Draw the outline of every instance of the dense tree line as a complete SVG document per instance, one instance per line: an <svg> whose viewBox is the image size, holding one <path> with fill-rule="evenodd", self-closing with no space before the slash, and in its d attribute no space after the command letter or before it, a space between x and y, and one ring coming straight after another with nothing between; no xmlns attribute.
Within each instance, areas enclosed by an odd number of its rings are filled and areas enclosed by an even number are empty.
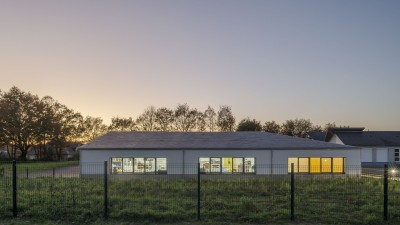
<svg viewBox="0 0 400 225"><path fill-rule="evenodd" d="M306 137L308 131L320 131L325 130L320 126L314 125L308 120L304 119L286 120L281 126L274 121L268 121L263 124L255 119L245 118L236 125L236 119L230 106L224 105L220 106L218 111L209 106L203 111L191 107L187 104L180 104L175 108L171 109L166 107L157 108L153 106L146 108L136 119L132 118L115 117L111 119L111 124L107 126L100 117L84 116L48 96L40 98L36 95L23 91L16 87L12 87L8 92L0 92L0 146L5 146L11 158L16 158L15 152L19 152L19 159L25 159L29 149L33 147L39 151L39 158L46 159L60 159L64 148L73 143L86 143L109 131L177 131L188 132L195 131L210 132L221 131L225 132L242 131L263 131L301 137ZM334 123L325 125L325 129L336 126Z"/></svg>

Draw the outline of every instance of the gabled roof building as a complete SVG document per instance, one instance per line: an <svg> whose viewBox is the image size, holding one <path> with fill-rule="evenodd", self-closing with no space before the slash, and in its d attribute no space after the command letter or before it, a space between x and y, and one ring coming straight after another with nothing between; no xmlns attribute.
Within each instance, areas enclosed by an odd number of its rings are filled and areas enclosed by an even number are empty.
<svg viewBox="0 0 400 225"><path fill-rule="evenodd" d="M109 166L108 170L110 174L132 175L149 174L192 174L197 173L198 164L200 168L200 172L208 174L288 174L292 162L295 166L295 172L302 173L347 173L345 165L360 166L360 149L356 147L288 136L263 132L110 132L79 148L82 174L86 174L95 172L102 173L102 171L85 170L85 164L108 161Z"/></svg>

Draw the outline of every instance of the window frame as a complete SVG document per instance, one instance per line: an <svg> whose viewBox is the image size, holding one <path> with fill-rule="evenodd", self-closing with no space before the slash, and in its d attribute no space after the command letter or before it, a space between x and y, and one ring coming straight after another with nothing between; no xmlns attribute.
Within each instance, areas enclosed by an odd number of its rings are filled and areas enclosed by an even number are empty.
<svg viewBox="0 0 400 225"><path fill-rule="evenodd" d="M291 172L291 169L289 163L289 159L297 159L297 168L295 163L294 173L305 174L344 174L346 173L345 169L345 165L346 157L288 157L288 174L292 173ZM340 172L334 172L334 158L340 158L342 163L342 171ZM318 158L319 158L319 172L313 172L311 168L311 158L315 159ZM330 172L323 172L323 168L322 165L323 165L322 161L323 159L327 159L329 158L330 160ZM300 159L308 159L307 172L299 172L300 170L301 165L300 164Z"/></svg>
<svg viewBox="0 0 400 225"><path fill-rule="evenodd" d="M210 166L209 171L199 169L201 174L228 174L226 175L233 174L256 174L256 157L202 157L198 157L198 160L200 167L202 162L203 164L207 163ZM249 158L253 159L254 164L252 165L253 169L252 167L253 172L246 172L245 167L245 158ZM231 169L230 167L231 172L229 172L223 171L223 159L226 158L224 159L230 158L231 160ZM242 172L234 172L234 159L241 159L242 163L242 169L241 167ZM219 160L219 170L218 172L214 172L212 171L212 167L211 160L218 158ZM209 160L208 162L203 159L207 159Z"/></svg>
<svg viewBox="0 0 400 225"><path fill-rule="evenodd" d="M168 162L167 157L111 157L110 160L110 165L111 165L109 169L110 174L117 175L124 175L128 174L135 175L143 175L156 174L154 175L163 174L167 174L168 170ZM131 159L132 161L132 172L124 172L124 159ZM154 159L154 163L151 165L154 165L154 171L147 172L146 165L147 159ZM115 172L114 165L114 159L121 159L121 166L120 171L122 172ZM137 168L136 160L138 159L143 159L143 172L136 172ZM165 159L165 172L164 170L160 171L157 170L158 166L158 159Z"/></svg>

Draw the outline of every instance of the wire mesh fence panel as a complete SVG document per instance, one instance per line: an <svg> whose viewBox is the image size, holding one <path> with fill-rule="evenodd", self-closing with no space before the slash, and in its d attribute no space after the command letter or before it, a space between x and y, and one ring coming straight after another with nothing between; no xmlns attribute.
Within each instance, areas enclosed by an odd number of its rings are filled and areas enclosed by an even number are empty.
<svg viewBox="0 0 400 225"><path fill-rule="evenodd" d="M33 217L51 219L61 219L65 221L72 220L92 220L101 216L103 211L102 204L103 189L102 176L93 176L89 178L79 178L79 166L78 169L74 168L59 170L53 176L53 169L49 171L48 169L32 171L31 176L25 176L24 172L18 172L17 189L18 215L24 217ZM17 164L18 171L34 170L34 164L24 164L20 166ZM81 165L87 169L90 169L98 167L102 168L102 164L92 163L92 164Z"/></svg>
<svg viewBox="0 0 400 225"><path fill-rule="evenodd" d="M287 167L277 167L276 170L284 170L283 174L273 175L263 173L259 170L270 169L270 165L258 165L257 169L260 175L256 175L256 171L253 173L231 173L233 174L215 173L203 174L201 177L201 215L206 220L262 223L268 221L272 221L289 220L290 216L290 181L286 171Z"/></svg>
<svg viewBox="0 0 400 225"><path fill-rule="evenodd" d="M0 162L0 218L3 217L10 217L13 215L12 210L12 162Z"/></svg>
<svg viewBox="0 0 400 225"><path fill-rule="evenodd" d="M397 164L393 164L389 166L388 171L388 214L389 220L392 220L399 221L400 224L400 169L398 165Z"/></svg>
<svg viewBox="0 0 400 225"><path fill-rule="evenodd" d="M120 174L111 174L109 178L109 205L110 217L115 218L125 218L134 221L150 221L154 222L161 221L165 222L186 221L191 221L196 219L197 205L197 165L176 165L168 164L168 173L158 173L149 168L145 168L139 171L130 171Z"/></svg>
<svg viewBox="0 0 400 225"><path fill-rule="evenodd" d="M316 174L313 170L307 174L297 174L295 179L296 193L295 205L296 211L296 220L305 221L319 223L317 222L332 223L375 223L382 220L383 196L383 178L367 177L359 175L360 167L353 167L347 166L345 169L345 174L323 173Z"/></svg>

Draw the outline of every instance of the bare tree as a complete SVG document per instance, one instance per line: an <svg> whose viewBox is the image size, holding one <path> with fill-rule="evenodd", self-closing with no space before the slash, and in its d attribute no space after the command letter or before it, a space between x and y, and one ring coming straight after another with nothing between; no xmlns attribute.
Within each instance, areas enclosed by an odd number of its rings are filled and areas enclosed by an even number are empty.
<svg viewBox="0 0 400 225"><path fill-rule="evenodd" d="M214 109L210 106L208 106L204 113L204 118L206 126L206 127L208 130L208 131L212 132L216 130L216 114Z"/></svg>
<svg viewBox="0 0 400 225"><path fill-rule="evenodd" d="M217 123L218 128L219 126L220 131L226 132L227 131L234 131L235 127L235 117L234 117L230 106L229 106L223 105L225 106L220 106L220 108L218 112Z"/></svg>
<svg viewBox="0 0 400 225"><path fill-rule="evenodd" d="M197 115L198 113L197 109L190 109L188 105L186 103L184 104L178 105L174 112L175 120L175 126L176 130L185 132L192 131L196 126Z"/></svg>
<svg viewBox="0 0 400 225"><path fill-rule="evenodd" d="M264 123L263 128L262 126L263 131L271 133L278 133L280 132L280 128L281 128L279 124L278 124L274 121L268 121Z"/></svg>
<svg viewBox="0 0 400 225"><path fill-rule="evenodd" d="M131 117L127 118L113 117L110 125L108 128L108 130L113 131L135 131L136 129L135 123L133 119Z"/></svg>
<svg viewBox="0 0 400 225"><path fill-rule="evenodd" d="M107 132L107 127L104 123L103 125L103 121L101 118L97 117L86 116L85 118L80 125L81 133L81 139L83 143L87 143L100 136Z"/></svg>
<svg viewBox="0 0 400 225"><path fill-rule="evenodd" d="M137 118L136 122L140 129L144 131L154 131L155 129L155 128L156 108L154 106L150 106Z"/></svg>
<svg viewBox="0 0 400 225"><path fill-rule="evenodd" d="M171 131L173 128L174 116L174 112L171 110L165 107L161 107L163 108L158 108L155 113L155 121L156 129L162 131Z"/></svg>

